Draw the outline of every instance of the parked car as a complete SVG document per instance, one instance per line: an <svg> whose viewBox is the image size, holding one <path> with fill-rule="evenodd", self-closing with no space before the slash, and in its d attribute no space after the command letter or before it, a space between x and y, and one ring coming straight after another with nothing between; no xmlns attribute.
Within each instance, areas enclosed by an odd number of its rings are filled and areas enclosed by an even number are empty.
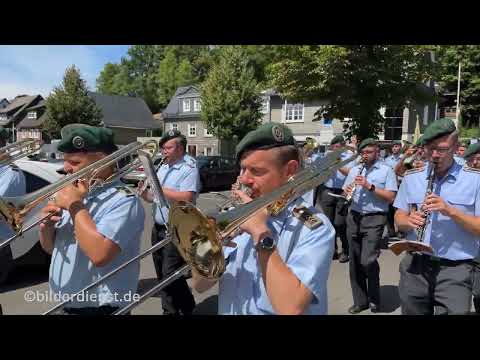
<svg viewBox="0 0 480 360"><path fill-rule="evenodd" d="M218 189L226 190L230 189L232 184L235 183L240 171L239 167L234 158L219 156L198 156L196 159L200 175L201 187L201 192L213 190L220 190Z"/></svg>
<svg viewBox="0 0 480 360"><path fill-rule="evenodd" d="M0 284L4 283L13 269L17 266L26 264L48 266L50 262L50 256L42 250L39 242L38 231L38 227L34 227L20 236L9 245L0 250ZM25 173L27 193L31 193L57 181L62 178L63 166L63 162L45 162L23 159L15 161L15 164ZM43 205L43 203L26 215L25 224L33 222L34 218L38 215L38 211Z"/></svg>

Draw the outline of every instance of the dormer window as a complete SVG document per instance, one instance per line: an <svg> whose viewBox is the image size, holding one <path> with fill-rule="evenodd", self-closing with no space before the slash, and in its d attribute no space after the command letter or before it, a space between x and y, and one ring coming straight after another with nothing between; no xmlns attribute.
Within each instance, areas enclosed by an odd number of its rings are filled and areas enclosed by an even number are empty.
<svg viewBox="0 0 480 360"><path fill-rule="evenodd" d="M0 121L7 121L8 119L6 114L1 114L0 117Z"/></svg>
<svg viewBox="0 0 480 360"><path fill-rule="evenodd" d="M34 111L30 112L28 112L27 117L29 119L36 120L37 118L37 113Z"/></svg>
<svg viewBox="0 0 480 360"><path fill-rule="evenodd" d="M201 104L200 99L195 99L194 102L194 111L196 112L200 112L201 110Z"/></svg>
<svg viewBox="0 0 480 360"><path fill-rule="evenodd" d="M191 111L190 100L191 99L184 99L183 102L183 112L189 112Z"/></svg>

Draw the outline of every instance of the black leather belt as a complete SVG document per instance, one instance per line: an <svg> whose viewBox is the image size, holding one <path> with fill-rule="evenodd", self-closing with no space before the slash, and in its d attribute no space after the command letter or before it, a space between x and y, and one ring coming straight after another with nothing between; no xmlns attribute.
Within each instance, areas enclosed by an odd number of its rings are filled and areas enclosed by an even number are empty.
<svg viewBox="0 0 480 360"><path fill-rule="evenodd" d="M387 216L387 213L385 212L376 212L363 214L354 210L351 210L351 213L356 216L360 216L363 217L379 215Z"/></svg>
<svg viewBox="0 0 480 360"><path fill-rule="evenodd" d="M470 264L474 264L474 259L451 260L450 259L442 258L425 254L414 254L414 256L419 256L423 259L429 263L433 265L435 264L443 266L456 266L465 263Z"/></svg>

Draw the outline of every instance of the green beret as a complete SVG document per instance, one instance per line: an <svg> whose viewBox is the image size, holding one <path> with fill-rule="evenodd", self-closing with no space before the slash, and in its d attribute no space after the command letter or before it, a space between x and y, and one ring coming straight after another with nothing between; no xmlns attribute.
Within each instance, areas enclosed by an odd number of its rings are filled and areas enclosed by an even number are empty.
<svg viewBox="0 0 480 360"><path fill-rule="evenodd" d="M159 142L159 147L162 147L164 143L165 143L170 140L176 138L181 138L185 145L186 146L187 141L185 136L178 130L175 130L173 129L168 131L164 134Z"/></svg>
<svg viewBox="0 0 480 360"><path fill-rule="evenodd" d="M333 145L339 143L344 143L345 141L343 136L342 135L338 135L336 136L331 140L330 145Z"/></svg>
<svg viewBox="0 0 480 360"><path fill-rule="evenodd" d="M394 140L392 143L392 145L402 145L402 141L400 140Z"/></svg>
<svg viewBox="0 0 480 360"><path fill-rule="evenodd" d="M377 145L377 140L376 140L372 138L369 138L365 139L360 143L358 147L358 151L363 151L361 150L367 146L372 145Z"/></svg>
<svg viewBox="0 0 480 360"><path fill-rule="evenodd" d="M295 140L292 131L285 125L278 123L266 123L257 128L257 129L250 132L244 137L236 147L236 158L239 159L244 151L249 150L261 150L288 145L295 145Z"/></svg>
<svg viewBox="0 0 480 360"><path fill-rule="evenodd" d="M480 142L476 142L478 143L471 144L467 149L464 154L464 157L465 159L480 152Z"/></svg>
<svg viewBox="0 0 480 360"><path fill-rule="evenodd" d="M8 129L1 127L0 128L0 139L2 140L6 140L10 137L10 133L9 129Z"/></svg>
<svg viewBox="0 0 480 360"><path fill-rule="evenodd" d="M421 135L418 139L416 143L415 142L415 146L423 146L424 144L424 135Z"/></svg>
<svg viewBox="0 0 480 360"><path fill-rule="evenodd" d="M95 127L83 124L70 124L61 129L62 139L58 145L58 151L65 153L88 152L102 151L107 152L117 151L117 147L114 142L114 136L112 130L101 127Z"/></svg>
<svg viewBox="0 0 480 360"><path fill-rule="evenodd" d="M442 118L432 122L425 130L423 136L423 143L425 144L435 139L445 135L453 133L456 129L454 122L448 118Z"/></svg>

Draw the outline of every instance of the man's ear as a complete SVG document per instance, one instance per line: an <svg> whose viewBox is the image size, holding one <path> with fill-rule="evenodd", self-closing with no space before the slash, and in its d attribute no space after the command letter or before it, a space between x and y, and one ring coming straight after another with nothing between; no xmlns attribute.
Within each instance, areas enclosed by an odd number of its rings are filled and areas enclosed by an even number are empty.
<svg viewBox="0 0 480 360"><path fill-rule="evenodd" d="M291 160L287 162L286 167L286 173L287 177L290 177L296 174L299 168L299 162L295 160Z"/></svg>

